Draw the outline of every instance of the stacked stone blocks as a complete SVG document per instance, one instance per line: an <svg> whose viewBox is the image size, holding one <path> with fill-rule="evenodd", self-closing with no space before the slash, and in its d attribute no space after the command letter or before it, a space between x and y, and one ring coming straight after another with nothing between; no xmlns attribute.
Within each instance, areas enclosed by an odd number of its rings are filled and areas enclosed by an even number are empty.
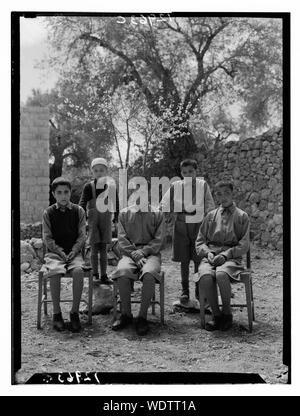
<svg viewBox="0 0 300 416"><path fill-rule="evenodd" d="M199 159L200 171L212 188L220 180L224 178L231 178L235 185L235 200L238 206L249 214L251 222L251 228L255 235L255 240L262 246L278 249L282 250L283 242L282 214L283 210L283 188L282 165L283 161L282 140L282 129L273 129L257 137L237 141L230 141L224 144L220 144L215 148L209 151L207 155Z"/></svg>
<svg viewBox="0 0 300 416"><path fill-rule="evenodd" d="M20 221L23 223L34 223L41 220L42 212L49 204L49 112L48 108L42 107L21 107L20 132Z"/></svg>

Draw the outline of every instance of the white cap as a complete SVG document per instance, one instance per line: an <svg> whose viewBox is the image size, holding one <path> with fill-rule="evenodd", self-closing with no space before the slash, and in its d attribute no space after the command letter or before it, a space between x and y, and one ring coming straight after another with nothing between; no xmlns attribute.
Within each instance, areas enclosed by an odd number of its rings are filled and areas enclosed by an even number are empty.
<svg viewBox="0 0 300 416"><path fill-rule="evenodd" d="M96 158L92 160L91 164L91 168L92 168L96 165L100 165L99 164L103 165L107 167L108 165L107 161L105 160L107 159L101 158Z"/></svg>

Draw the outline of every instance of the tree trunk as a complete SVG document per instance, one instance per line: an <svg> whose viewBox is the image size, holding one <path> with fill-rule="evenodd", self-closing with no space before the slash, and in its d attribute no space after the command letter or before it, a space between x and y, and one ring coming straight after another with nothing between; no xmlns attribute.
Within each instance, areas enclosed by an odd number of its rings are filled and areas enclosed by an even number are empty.
<svg viewBox="0 0 300 416"><path fill-rule="evenodd" d="M131 143L131 138L129 128L129 121L127 118L126 122L127 136L127 151L125 164L125 168L127 169L129 164L129 159Z"/></svg>
<svg viewBox="0 0 300 416"><path fill-rule="evenodd" d="M183 159L190 158L194 159L196 154L197 154L199 150L197 146L193 135L191 131L187 127L183 128L179 126L178 127L177 131L179 131L181 135L175 135L176 139L172 140L167 140L167 143L165 157L170 160L172 168L174 174L180 176L180 163Z"/></svg>

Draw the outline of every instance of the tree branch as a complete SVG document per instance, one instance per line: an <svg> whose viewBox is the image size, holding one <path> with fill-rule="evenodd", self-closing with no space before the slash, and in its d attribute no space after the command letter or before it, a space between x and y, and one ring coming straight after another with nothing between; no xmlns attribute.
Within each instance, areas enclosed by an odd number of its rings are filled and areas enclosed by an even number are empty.
<svg viewBox="0 0 300 416"><path fill-rule="evenodd" d="M141 90L145 96L150 109L156 114L159 115L159 107L155 104L153 95L147 86L143 82L140 75L135 66L133 62L126 54L119 50L115 48L107 42L94 35L88 33L84 33L79 36L78 40L79 39L86 39L94 42L113 53L113 54L118 56L125 61L130 68L133 76Z"/></svg>

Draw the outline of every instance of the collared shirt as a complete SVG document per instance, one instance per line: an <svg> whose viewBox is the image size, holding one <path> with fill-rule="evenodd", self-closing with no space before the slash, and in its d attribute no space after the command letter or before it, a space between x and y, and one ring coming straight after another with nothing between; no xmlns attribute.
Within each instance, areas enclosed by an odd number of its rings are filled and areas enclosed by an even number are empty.
<svg viewBox="0 0 300 416"><path fill-rule="evenodd" d="M160 209L164 212L175 212L179 209L180 210L177 215L180 217L183 215L194 215L198 211L199 213L197 222L201 222L207 213L215 208L214 201L209 186L205 180L199 177L194 181L186 183L184 179L182 180L173 182L169 189L163 197L160 203ZM184 199L185 198L184 193L188 191L189 189L193 200L189 201ZM200 198L199 202L196 198L198 192ZM197 204L197 207L195 211L195 204Z"/></svg>
<svg viewBox="0 0 300 416"><path fill-rule="evenodd" d="M240 259L248 251L250 242L249 234L250 230L250 222L247 213L240 209L233 203L230 207L226 208L220 207L208 213L200 227L197 239L196 240L196 251L199 256L203 258L210 252L224 255L228 259L236 258Z"/></svg>
<svg viewBox="0 0 300 416"><path fill-rule="evenodd" d="M57 202L54 204L56 209L61 209L59 210L64 211L67 209L65 208L72 209L72 203L70 201L66 204L68 205L63 206L58 204Z"/></svg>
<svg viewBox="0 0 300 416"><path fill-rule="evenodd" d="M163 213L154 208L149 205L149 212L144 212L138 211L134 205L121 210L119 215L118 230L118 240L121 253L130 257L132 252L138 249L142 250L145 256L154 255L158 254L161 250L163 245L165 233L165 225Z"/></svg>
<svg viewBox="0 0 300 416"><path fill-rule="evenodd" d="M47 251L59 254L60 255L63 251L62 247L56 244L52 233L51 224L49 216L49 208L44 211L42 220L43 240L46 247ZM71 250L76 254L81 251L84 245L86 237L86 227L85 212L80 206L76 206L79 208L78 234L77 239ZM61 209L59 210L64 211L67 209L71 209L77 205L70 202L64 207L60 206L56 203L54 204L56 209Z"/></svg>

